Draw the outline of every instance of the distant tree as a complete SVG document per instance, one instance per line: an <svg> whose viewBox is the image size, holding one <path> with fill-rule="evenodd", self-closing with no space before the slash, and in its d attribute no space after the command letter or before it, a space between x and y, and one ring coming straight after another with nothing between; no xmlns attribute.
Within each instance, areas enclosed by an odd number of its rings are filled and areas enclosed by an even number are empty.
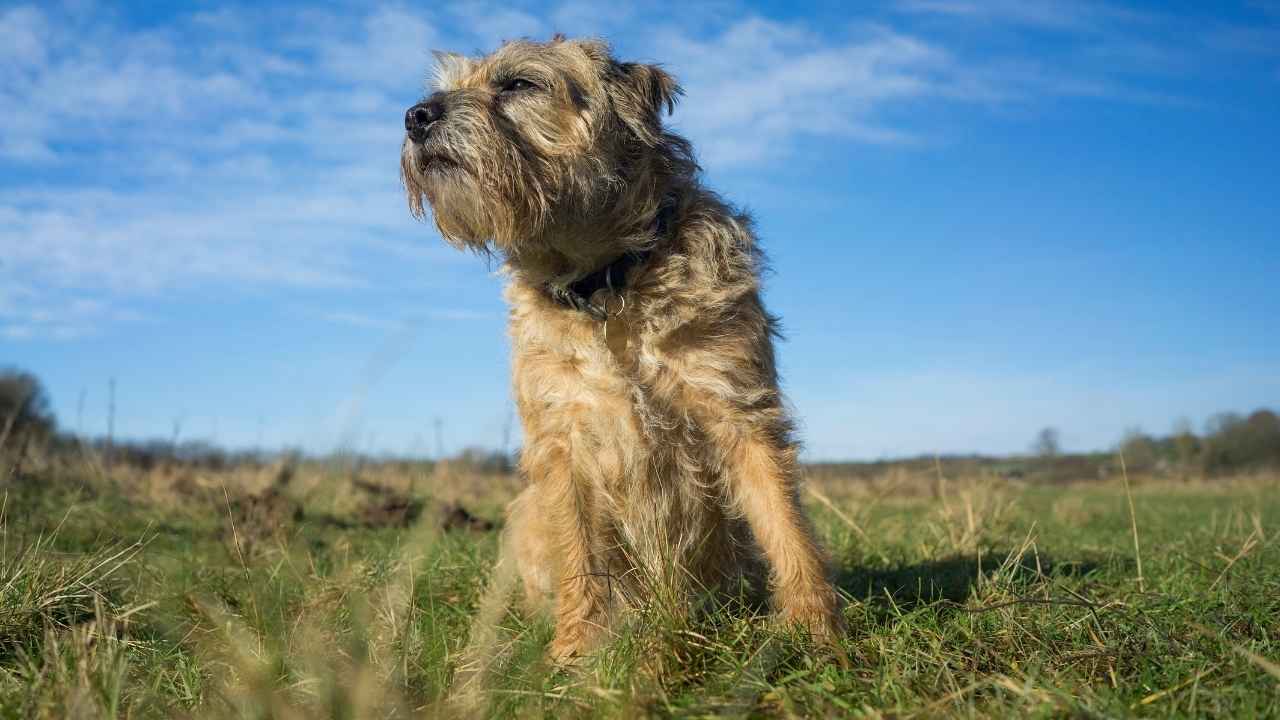
<svg viewBox="0 0 1280 720"><path fill-rule="evenodd" d="M1191 422L1184 418L1175 422L1171 439L1175 459L1179 468L1185 473L1190 471L1195 465L1202 450L1202 443L1192 430Z"/></svg>
<svg viewBox="0 0 1280 720"><path fill-rule="evenodd" d="M23 443L34 437L48 436L55 429L55 419L50 407L48 397L40 381L31 373L14 369L0 370L0 443L11 443L22 437Z"/></svg>
<svg viewBox="0 0 1280 720"><path fill-rule="evenodd" d="M1126 431L1120 446L1120 451L1124 458L1126 466L1130 469L1139 470L1149 470L1155 467L1159 460L1159 448L1156 441L1150 436L1144 433L1140 428L1134 427Z"/></svg>
<svg viewBox="0 0 1280 720"><path fill-rule="evenodd" d="M1255 412L1246 418L1235 413L1226 413L1214 416L1207 424L1202 457L1204 470L1208 474L1230 472L1250 467L1270 465L1280 465L1280 418L1271 410L1263 409Z"/></svg>
<svg viewBox="0 0 1280 720"><path fill-rule="evenodd" d="M459 455L456 462L473 470L480 472L502 474L512 471L512 459L507 453L501 451L475 447L467 447Z"/></svg>
<svg viewBox="0 0 1280 720"><path fill-rule="evenodd" d="M1235 427L1243 423L1244 419L1240 414L1233 412L1222 412L1209 417L1205 424L1205 436L1210 437L1231 431Z"/></svg>
<svg viewBox="0 0 1280 720"><path fill-rule="evenodd" d="M1280 416L1268 409L1261 409L1250 415L1246 421L1246 426L1261 439L1270 439L1280 436Z"/></svg>
<svg viewBox="0 0 1280 720"><path fill-rule="evenodd" d="M1272 465L1280 463L1280 416L1270 410L1262 409L1251 414L1245 421L1242 431L1243 435L1242 442L1248 462L1253 465Z"/></svg>
<svg viewBox="0 0 1280 720"><path fill-rule="evenodd" d="M1044 427L1037 435L1032 445L1032 452L1041 457L1049 458L1056 457L1060 452L1060 439L1058 430L1051 427Z"/></svg>

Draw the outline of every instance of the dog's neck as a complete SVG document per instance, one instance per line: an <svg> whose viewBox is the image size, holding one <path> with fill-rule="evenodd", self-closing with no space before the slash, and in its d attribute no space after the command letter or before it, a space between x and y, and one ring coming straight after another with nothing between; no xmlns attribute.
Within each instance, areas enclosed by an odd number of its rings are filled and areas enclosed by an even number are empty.
<svg viewBox="0 0 1280 720"><path fill-rule="evenodd" d="M591 296L600 289L607 289L617 294L626 289L629 272L646 264L653 251L668 241L676 219L679 203L677 194L666 195L646 222L621 224L614 231L606 231L607 243L598 234L592 237L581 231L566 230L552 234L544 240L506 258L507 269L519 280L528 285L541 288L549 297L568 308L585 312L594 317L601 318L601 309L590 304Z"/></svg>
<svg viewBox="0 0 1280 720"><path fill-rule="evenodd" d="M638 250L628 250L595 270L566 284L549 281L543 285L544 291L556 302L567 308L582 312L597 320L607 320L608 308L592 302L593 295L600 290L608 290L611 294L620 295L626 291L628 284L628 274L632 269L643 266L647 262L653 251L651 247ZM649 229L656 241L660 242L667 238L676 213L676 204L674 198L670 198L660 206Z"/></svg>
<svg viewBox="0 0 1280 720"><path fill-rule="evenodd" d="M608 308L591 300L598 290L608 290L612 294L619 295L626 290L628 283L628 274L631 269L644 265L651 254L650 249L642 251L629 251L597 270L566 285L550 282L543 284L543 291L553 300L566 308L582 312L596 320L605 321L608 317Z"/></svg>

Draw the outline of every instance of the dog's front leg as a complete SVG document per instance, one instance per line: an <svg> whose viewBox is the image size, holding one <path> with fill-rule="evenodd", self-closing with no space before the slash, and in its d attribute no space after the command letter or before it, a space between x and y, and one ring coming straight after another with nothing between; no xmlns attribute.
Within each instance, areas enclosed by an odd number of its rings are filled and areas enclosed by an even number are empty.
<svg viewBox="0 0 1280 720"><path fill-rule="evenodd" d="M590 485L574 472L574 459L571 454L572 432L569 437L532 438L522 457L527 476L538 485L538 502L556 554L555 635L549 652L553 660L563 663L587 652L604 628L607 611L607 582L593 553L592 491Z"/></svg>
<svg viewBox="0 0 1280 720"><path fill-rule="evenodd" d="M744 518L770 570L773 607L783 622L803 627L819 640L833 639L843 629L838 597L828 577L826 562L801 505L798 493L798 449L790 440L790 423L780 403L759 403L753 408L731 399L733 393L723 390L745 382L749 386L772 385L771 377L752 380L747 372L732 376L724 372L722 357L734 355L732 347L683 359L684 384L678 386L671 403L693 416L706 436L711 454L716 459L730 513ZM667 362L670 368L682 368L679 359ZM767 349L756 354L768 355Z"/></svg>
<svg viewBox="0 0 1280 720"><path fill-rule="evenodd" d="M825 561L802 509L798 495L795 448L761 437L747 428L722 428L729 451L725 459L730 501L745 518L769 565L775 610L784 622L802 627L819 640L830 641L841 631L842 623L838 608L838 598L828 578Z"/></svg>

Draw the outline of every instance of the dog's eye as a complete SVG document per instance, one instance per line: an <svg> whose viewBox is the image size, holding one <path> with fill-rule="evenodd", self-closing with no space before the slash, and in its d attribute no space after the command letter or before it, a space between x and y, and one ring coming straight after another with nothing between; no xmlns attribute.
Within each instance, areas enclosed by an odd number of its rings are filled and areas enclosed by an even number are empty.
<svg viewBox="0 0 1280 720"><path fill-rule="evenodd" d="M501 88L501 92L506 93L511 93L520 92L537 89L538 87L535 83L523 78L514 78L504 83Z"/></svg>

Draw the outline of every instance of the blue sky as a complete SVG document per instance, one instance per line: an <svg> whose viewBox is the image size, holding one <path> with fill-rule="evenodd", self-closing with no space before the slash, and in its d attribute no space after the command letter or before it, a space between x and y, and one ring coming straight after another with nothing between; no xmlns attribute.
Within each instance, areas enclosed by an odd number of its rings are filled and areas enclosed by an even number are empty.
<svg viewBox="0 0 1280 720"><path fill-rule="evenodd" d="M430 453L438 417L446 449L500 445L511 414L503 305L493 264L446 248L431 225L410 220L397 178L402 110L421 96L432 47L475 53L510 37L605 36L625 59L661 61L688 91L671 121L694 141L709 183L754 212L773 265L766 301L785 320L782 371L811 458L869 458L940 452L1020 452L1042 425L1057 426L1068 449L1109 448L1130 426L1163 433L1180 417L1199 425L1213 413L1280 403L1280 2L1111 3L1057 0L894 0L878 3L652 5L626 2L493 5L479 2L309 6L196 3L186 7L77 1L0 7L0 364L28 368L43 377L63 426L99 434L105 427L108 379L117 380L118 431L126 436L203 438L228 445Z"/></svg>

